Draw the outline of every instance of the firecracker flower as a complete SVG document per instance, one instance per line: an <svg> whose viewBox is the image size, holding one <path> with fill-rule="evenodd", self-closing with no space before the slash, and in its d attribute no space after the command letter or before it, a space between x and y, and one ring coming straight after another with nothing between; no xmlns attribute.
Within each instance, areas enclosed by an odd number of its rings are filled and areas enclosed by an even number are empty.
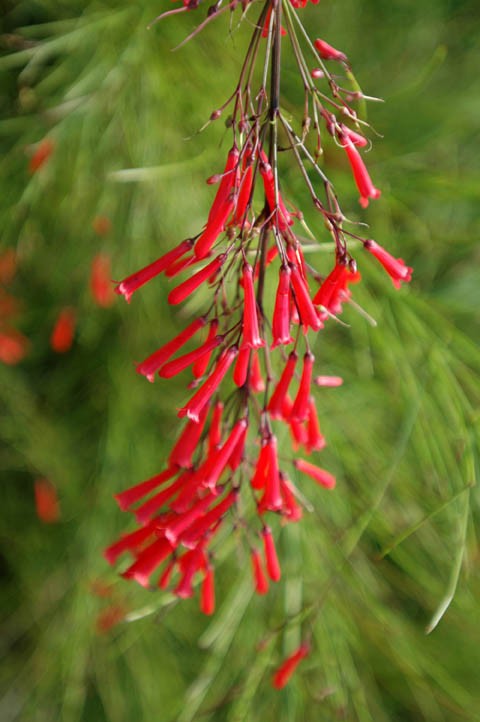
<svg viewBox="0 0 480 722"><path fill-rule="evenodd" d="M381 263L397 287L411 278L411 269L374 243L351 232L332 185L317 161L326 143L347 154L363 207L380 196L365 166L362 150L367 144L368 123L359 119L354 104L365 96L347 87L353 73L346 54L320 39L311 42L298 14L307 0L266 0L259 14L234 92L209 118L214 123L228 110L229 143L207 183L216 187L204 228L117 284L115 291L130 302L133 294L160 275L173 279L168 301L172 308L197 295L202 310L168 341L136 367L152 383L184 372L190 394L176 414L184 423L168 458L158 474L116 495L120 508L134 515L138 526L108 547L104 555L111 564L125 554L131 559L122 576L145 586L171 590L180 598L192 597L199 582L201 611L211 615L215 606L214 572L216 540L233 525L241 532L251 560L252 584L258 594L267 594L270 582L279 583L282 568L275 545L277 521L288 524L301 520L303 495L296 484L305 489L318 485L324 494L336 486L335 476L318 464L317 457L326 444L316 406L314 386L334 387L342 385L342 378L317 374L317 362L311 348L316 335L351 302L352 286L360 281L359 259L353 257L350 247L361 245ZM333 240L335 252L322 270L304 259L303 214L280 188L278 152L288 148L303 178L328 240ZM299 131L280 107L282 47L290 42L305 92L305 105ZM276 672L272 684L280 689L309 649L303 644ZM297 457L293 460L278 442L282 426L289 430ZM229 4L212 6L197 31L225 10L235 11L235 0ZM164 15L198 10L200 2L185 2ZM313 453L312 462L302 458Z"/></svg>

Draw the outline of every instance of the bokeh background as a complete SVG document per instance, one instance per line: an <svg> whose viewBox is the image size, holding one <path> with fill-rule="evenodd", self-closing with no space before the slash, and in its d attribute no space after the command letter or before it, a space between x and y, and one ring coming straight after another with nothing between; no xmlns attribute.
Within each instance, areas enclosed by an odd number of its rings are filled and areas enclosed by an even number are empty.
<svg viewBox="0 0 480 722"><path fill-rule="evenodd" d="M369 169L384 194L363 213L343 158L327 149L325 165L351 218L367 219L377 240L416 268L411 285L397 293L383 273L362 258L363 283L355 288L355 298L377 322L376 327L350 309L344 314L349 327L329 326L315 346L322 372L343 375L343 388L319 390L322 425L329 442L321 462L339 478L335 494L304 489L315 508L301 523L278 531L284 576L265 599L252 595L248 558L233 536L217 554L218 610L212 619L201 616L196 599L177 602L170 596L146 591L118 578L102 558L102 549L127 526L111 495L159 471L177 429L173 410L184 398L183 382L151 385L134 373L134 365L167 339L182 321L182 310L168 308L164 280L151 283L129 306L109 292L102 278L123 278L203 226L212 192L203 180L222 168L229 138L221 122L196 133L214 109L230 94L249 29L221 19L181 50L170 52L198 22L195 13L170 19L147 31L148 22L171 5L160 0L3 0L0 75L1 360L0 365L1 623L0 714L1 721L138 722L242 721L454 722L480 720L480 597L477 488L480 357L479 209L480 9L477 0L326 0L301 12L310 32L347 51L364 91L387 101L369 105L369 118L380 135L369 155ZM314 648L284 691L271 689L271 671L311 631ZM283 188L314 228L317 223L293 164L284 164ZM291 58L285 58L284 105L294 113L299 83ZM68 309L64 327L51 339L60 313Z"/></svg>

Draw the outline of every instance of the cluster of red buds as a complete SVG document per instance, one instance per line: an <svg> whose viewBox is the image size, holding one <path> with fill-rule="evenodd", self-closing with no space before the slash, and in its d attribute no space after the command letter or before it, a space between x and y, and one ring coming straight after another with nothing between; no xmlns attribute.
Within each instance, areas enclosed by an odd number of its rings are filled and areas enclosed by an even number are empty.
<svg viewBox="0 0 480 722"><path fill-rule="evenodd" d="M191 395L177 412L184 425L160 473L116 495L120 508L133 514L139 526L106 549L106 557L111 564L126 552L133 558L122 575L145 586L156 584L182 598L192 597L196 580L201 581L201 610L209 615L214 609L214 578L215 542L222 527L239 529L250 552L254 589L260 594L267 593L269 581L279 581L281 574L271 524L273 518L285 523L299 521L303 510L303 495L297 486L303 475L326 489L335 488L335 476L304 456L320 453L326 442L321 432L313 390L315 386L339 386L341 378L316 375L311 337L340 315L361 275L347 245L363 248L381 263L396 286L410 279L412 270L373 241L354 234L340 208L333 186L319 165L326 136L348 157L363 207L381 194L370 179L360 150L369 143L363 132L367 127L352 106L365 98L360 91L342 87L328 69L329 62L352 78L348 57L321 39L311 42L297 14L307 0L266 0L256 22L236 88L225 104L211 114L211 123L228 111L227 124L232 136L223 171L210 177L206 183L218 186L203 230L116 285L116 291L128 301L144 284L158 276L178 280L167 297L174 307L197 294L204 310L172 339L137 365L137 372L153 382L155 378L168 379L189 369ZM305 259L304 216L284 196L279 184L278 156L289 152L294 159L334 248L328 273L321 273ZM298 130L280 107L281 54L284 42L290 42L297 63L305 94L304 116ZM305 645L274 681L279 688L307 651ZM291 437L295 458L293 462L283 448L283 427ZM235 6L237 2L211 9L206 19ZM177 12L197 9L199 2L186 0Z"/></svg>

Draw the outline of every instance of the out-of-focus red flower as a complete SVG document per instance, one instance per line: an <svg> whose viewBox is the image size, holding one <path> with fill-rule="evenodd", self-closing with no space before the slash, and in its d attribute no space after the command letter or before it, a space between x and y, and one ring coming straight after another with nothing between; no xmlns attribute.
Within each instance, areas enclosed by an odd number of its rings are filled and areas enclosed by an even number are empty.
<svg viewBox="0 0 480 722"><path fill-rule="evenodd" d="M13 248L9 248L0 255L0 283L7 286L12 281L16 271L17 265L17 257Z"/></svg>
<svg viewBox="0 0 480 722"><path fill-rule="evenodd" d="M305 658L310 653L310 648L308 644L304 643L278 667L272 678L272 684L274 688L281 689L287 684L301 660Z"/></svg>
<svg viewBox="0 0 480 722"><path fill-rule="evenodd" d="M55 145L52 139L46 138L37 144L34 152L29 162L29 166L28 166L30 174L36 173L39 169L45 165L54 151Z"/></svg>
<svg viewBox="0 0 480 722"><path fill-rule="evenodd" d="M115 299L115 295L111 280L111 267L110 256L99 252L92 260L90 282L90 287L93 298L100 307L106 308L111 306Z"/></svg>
<svg viewBox="0 0 480 722"><path fill-rule="evenodd" d="M76 315L74 309L65 306L60 312L55 323L50 339L51 348L58 353L65 353L69 351L73 343L76 324Z"/></svg>
<svg viewBox="0 0 480 722"><path fill-rule="evenodd" d="M125 606L117 602L111 604L99 613L96 620L96 630L98 634L104 634L110 631L115 626L124 620L126 612Z"/></svg>
<svg viewBox="0 0 480 722"><path fill-rule="evenodd" d="M92 227L95 233L100 236L106 236L111 230L112 225L110 220L107 216L103 215L98 215L93 218L92 223Z"/></svg>
<svg viewBox="0 0 480 722"><path fill-rule="evenodd" d="M53 484L46 479L36 479L34 485L36 513L39 519L44 523L55 523L59 521L60 517L60 507L56 490Z"/></svg>
<svg viewBox="0 0 480 722"><path fill-rule="evenodd" d="M0 330L0 361L8 365L14 365L18 363L23 359L27 352L29 345L29 340L14 328L4 328Z"/></svg>

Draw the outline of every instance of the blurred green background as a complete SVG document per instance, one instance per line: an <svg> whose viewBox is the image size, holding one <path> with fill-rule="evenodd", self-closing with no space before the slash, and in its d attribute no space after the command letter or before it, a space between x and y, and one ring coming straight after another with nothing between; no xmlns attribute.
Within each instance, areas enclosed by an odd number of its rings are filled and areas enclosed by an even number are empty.
<svg viewBox="0 0 480 722"><path fill-rule="evenodd" d="M132 366L172 335L185 313L166 304L167 285L162 279L149 285L128 306L120 299L99 307L90 289L91 265L98 253L111 259L113 279L124 277L202 227L212 194L203 179L222 168L229 138L220 121L198 136L196 131L231 92L248 35L248 23L230 33L226 16L176 53L170 51L198 23L199 13L174 17L147 31L148 23L171 4L159 1L3 0L0 43L1 251L16 249L17 271L1 290L19 306L12 325L29 340L25 356L18 364L0 363L1 623L0 714L1 722L55 720L97 722L249 721L448 722L480 720L480 598L477 489L480 358L479 224L480 10L477 0L326 0L301 12L310 32L347 52L364 91L387 101L369 106L369 118L380 136L369 156L369 169L383 196L362 213L348 170L337 154L326 155L325 169L335 182L344 209L353 219L367 219L375 239L415 268L412 284L398 293L384 274L362 257L363 284L354 288L355 299L378 321L375 328L350 308L344 316L350 327L329 326L315 345L320 371L344 376L342 389L318 391L322 427L329 443L321 462L338 476L337 490L331 496L302 482L302 488L315 509L300 524L276 530L285 575L265 598L252 596L247 557L233 535L217 559L218 610L212 619L201 616L196 599L177 602L119 579L103 560L102 549L127 526L111 495L159 471L176 431L173 409L185 398L183 383L150 386ZM310 630L315 649L281 693L270 688L271 672ZM47 478L59 494L60 519L44 524L35 511L34 481ZM49 340L58 314L65 306L76 310L74 343L66 353L54 353ZM293 163L285 163L284 194L304 210L310 226L322 233ZM284 105L294 111L299 83L290 57L285 58ZM28 168L43 139L53 142L51 155L34 174Z"/></svg>

